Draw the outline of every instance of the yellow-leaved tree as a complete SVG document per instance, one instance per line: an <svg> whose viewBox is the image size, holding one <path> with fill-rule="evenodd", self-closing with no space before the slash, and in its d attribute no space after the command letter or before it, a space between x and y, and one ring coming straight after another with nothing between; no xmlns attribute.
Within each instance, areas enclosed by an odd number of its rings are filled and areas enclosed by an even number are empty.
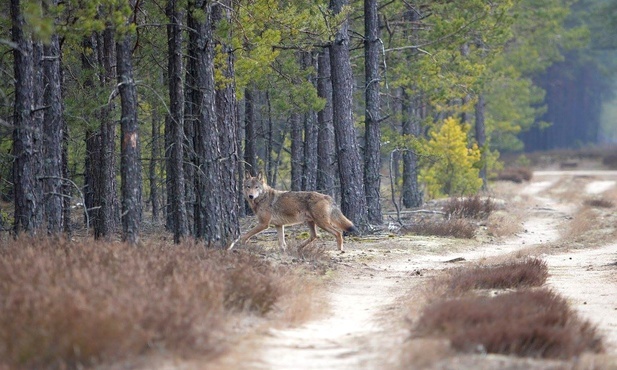
<svg viewBox="0 0 617 370"><path fill-rule="evenodd" d="M446 195L469 195L477 193L483 184L479 174L479 162L481 158L481 152L475 143L469 148L467 134L471 126L460 124L458 119L451 117L446 119L440 127L430 132L430 139L425 143L427 155L419 175L420 180L425 183L427 197L436 198Z"/></svg>

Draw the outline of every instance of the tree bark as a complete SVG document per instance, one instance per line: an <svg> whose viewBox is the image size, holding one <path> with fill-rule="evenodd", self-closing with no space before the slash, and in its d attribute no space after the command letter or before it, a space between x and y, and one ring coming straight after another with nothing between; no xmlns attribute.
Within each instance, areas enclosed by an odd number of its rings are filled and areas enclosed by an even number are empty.
<svg viewBox="0 0 617 370"><path fill-rule="evenodd" d="M482 187L483 190L486 190L488 185L487 174L486 152L487 148L486 143L485 112L485 98L483 93L478 96L478 100L475 106L475 133L476 139L478 146L481 151L481 166L479 174L483 182Z"/></svg>
<svg viewBox="0 0 617 370"><path fill-rule="evenodd" d="M44 111L43 130L43 136L45 200L45 216L48 234L60 234L63 230L63 185L62 181L63 175L62 169L63 149L63 112L61 87L60 52L59 39L58 35L52 35L50 43L44 47L44 67L45 85L44 106L49 107ZM57 0L53 1L57 6Z"/></svg>
<svg viewBox="0 0 617 370"><path fill-rule="evenodd" d="M221 211L220 184L220 165L219 161L221 156L217 126L214 73L214 55L212 6L208 1L198 0L196 4L197 9L201 9L206 19L197 23L197 40L195 52L197 64L197 85L199 89L199 121L195 128L195 145L197 160L196 178L197 182L196 193L198 207L195 215L196 221L196 236L203 239L207 246L215 246L221 239L220 219Z"/></svg>
<svg viewBox="0 0 617 370"><path fill-rule="evenodd" d="M311 108L304 116L304 159L302 183L302 189L312 191L316 190L317 186L318 154L318 136L317 113ZM304 69L313 68L316 72L317 68L317 56L310 52L305 52L303 55L303 65ZM315 87L317 76L311 73L310 80Z"/></svg>
<svg viewBox="0 0 617 370"><path fill-rule="evenodd" d="M98 183L95 189L95 207L98 207L98 216L93 224L95 238L104 238L109 241L117 229L118 205L116 175L116 149L115 145L116 133L115 123L112 117L113 105L105 103L99 111L101 147L100 151L99 166L94 169ZM103 70L100 74L100 83L103 87L111 85L116 75L116 54L114 36L114 31L108 27L98 39L97 43L99 67Z"/></svg>
<svg viewBox="0 0 617 370"><path fill-rule="evenodd" d="M422 205L423 196L418 183L418 161L417 154L411 149L407 149L403 154L403 190L402 195L403 205L408 208L418 207ZM417 137L420 135L420 115L418 107L419 99L410 97L403 91L403 111L402 134Z"/></svg>
<svg viewBox="0 0 617 370"><path fill-rule="evenodd" d="M380 225L383 221L380 199L380 182L381 154L380 149L381 135L380 124L381 120L380 105L380 80L379 69L380 39L377 0L364 0L365 22L365 34L364 38L365 58L365 124L364 181L368 214L368 222Z"/></svg>
<svg viewBox="0 0 617 370"><path fill-rule="evenodd" d="M323 193L334 197L335 193L335 161L333 156L335 152L334 145L333 117L332 106L332 90L329 51L327 47L319 54L318 61L318 76L317 85L318 95L326 101L325 108L318 112L318 157L317 186L317 190Z"/></svg>
<svg viewBox="0 0 617 370"><path fill-rule="evenodd" d="M367 214L366 197L362 179L362 162L357 141L352 112L353 108L353 78L349 50L348 20L345 20L340 26L330 47L331 70L333 97L333 115L338 164L341 186L341 210L356 226L360 230L366 230L368 225ZM331 7L335 14L339 14L344 6L349 3L345 0L331 0Z"/></svg>
<svg viewBox="0 0 617 370"><path fill-rule="evenodd" d="M37 161L37 153L40 149L36 139L36 131L40 130L32 116L32 109L34 102L34 54L32 38L25 30L25 22L20 0L11 0L10 9L12 24L12 40L18 46L13 49L15 86L14 121L12 154L14 158L13 168L14 196L15 207L14 212L14 232L18 234L24 232L35 235L41 226L41 221L38 215L40 213L42 196L38 178L40 165Z"/></svg>
<svg viewBox="0 0 617 370"><path fill-rule="evenodd" d="M152 220L154 223L158 223L160 212L159 180L157 172L158 163L160 156L160 116L154 104L152 109L151 144L151 157L149 163L149 175L150 195L150 199L152 215Z"/></svg>
<svg viewBox="0 0 617 370"><path fill-rule="evenodd" d="M290 117L291 133L291 191L298 191L302 190L303 162L304 161L303 154L304 145L303 132L303 126L301 120L301 116L299 113L293 112Z"/></svg>
<svg viewBox="0 0 617 370"><path fill-rule="evenodd" d="M172 223L175 244L188 235L188 226L185 196L184 151L184 92L182 75L183 71L182 32L182 16L178 7L178 0L168 0L166 11L170 22L167 27L168 47L168 85L170 101L170 109L166 137L169 142L169 151L167 171L167 180L169 184L169 190L167 196Z"/></svg>
<svg viewBox="0 0 617 370"><path fill-rule="evenodd" d="M238 183L240 165L239 164L239 149L240 145L239 134L239 114L236 96L233 53L230 45L223 43L220 47L226 58L223 73L227 84L216 91L216 102L217 130L219 134L220 148L219 156L220 166L220 175L218 193L221 200L221 213L218 220L221 234L217 246L227 248L240 234L239 218L238 217L241 199ZM231 22L230 10L232 5L230 0L222 0L213 7L215 22L213 28L222 19Z"/></svg>
<svg viewBox="0 0 617 370"><path fill-rule="evenodd" d="M133 39L130 35L126 35L116 43L117 56L118 86L121 102L121 174L122 184L121 188L122 198L122 240L134 245L139 242L139 237L142 212L141 202L142 192L142 179L140 157L140 147L139 128L137 118L137 93L133 73L132 54Z"/></svg>
<svg viewBox="0 0 617 370"><path fill-rule="evenodd" d="M244 96L245 104L245 109L244 116L245 114L244 124L245 133L244 144L244 159L247 172L251 173L251 175L256 176L259 171L257 161L257 152L256 145L257 137L256 122L254 106L254 93L252 89L246 87Z"/></svg>

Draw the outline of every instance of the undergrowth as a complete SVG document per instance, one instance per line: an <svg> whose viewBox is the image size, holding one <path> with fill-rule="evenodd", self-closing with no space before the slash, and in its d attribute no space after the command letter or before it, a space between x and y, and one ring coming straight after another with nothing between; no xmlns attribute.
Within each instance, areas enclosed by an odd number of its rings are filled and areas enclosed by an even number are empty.
<svg viewBox="0 0 617 370"><path fill-rule="evenodd" d="M515 261L497 265L479 266L455 269L450 272L448 286L450 292L457 293L468 291L474 289L511 289L525 287L531 287L543 285L548 277L548 266L543 260L532 258L528 258L521 261Z"/></svg>
<svg viewBox="0 0 617 370"><path fill-rule="evenodd" d="M276 267L249 253L238 251L233 253L206 249L202 246L186 242L179 245L146 244L135 248L122 243L106 243L91 241L75 243L62 239L40 239L20 238L0 247L0 367L39 369L88 367L102 362L111 362L159 348L178 354L194 351L204 355L222 350L218 338L225 330L225 315L235 312L248 312L262 316L271 311L289 288L285 282L291 271L283 267Z"/></svg>
<svg viewBox="0 0 617 370"><path fill-rule="evenodd" d="M421 312L420 317L412 328L413 336L447 338L453 350L470 353L492 353L540 358L569 359L588 351L597 353L604 352L602 340L595 326L579 317L569 306L567 300L547 288L539 288L546 281L548 273L546 263L540 259L529 258L522 261L489 266L478 266L453 270L442 279L437 280L432 292L439 292ZM473 289L504 289L488 295L479 293Z"/></svg>

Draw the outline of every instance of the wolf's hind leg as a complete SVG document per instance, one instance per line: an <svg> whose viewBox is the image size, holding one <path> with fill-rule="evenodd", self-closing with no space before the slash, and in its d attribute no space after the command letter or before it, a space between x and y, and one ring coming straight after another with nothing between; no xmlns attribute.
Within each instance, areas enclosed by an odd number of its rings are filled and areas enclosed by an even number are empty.
<svg viewBox="0 0 617 370"><path fill-rule="evenodd" d="M309 229L310 236L308 240L302 243L298 248L303 248L314 241L317 237L317 233L316 226L315 222L311 221L307 221L306 223Z"/></svg>

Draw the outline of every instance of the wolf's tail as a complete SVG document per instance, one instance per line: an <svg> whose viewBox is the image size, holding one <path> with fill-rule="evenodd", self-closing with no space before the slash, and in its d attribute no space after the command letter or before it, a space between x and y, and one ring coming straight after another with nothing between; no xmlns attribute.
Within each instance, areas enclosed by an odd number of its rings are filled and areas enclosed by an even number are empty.
<svg viewBox="0 0 617 370"><path fill-rule="evenodd" d="M339 228L344 231L351 233L357 232L357 229L351 221L343 215L343 213L336 207L332 209L331 215L332 223Z"/></svg>

